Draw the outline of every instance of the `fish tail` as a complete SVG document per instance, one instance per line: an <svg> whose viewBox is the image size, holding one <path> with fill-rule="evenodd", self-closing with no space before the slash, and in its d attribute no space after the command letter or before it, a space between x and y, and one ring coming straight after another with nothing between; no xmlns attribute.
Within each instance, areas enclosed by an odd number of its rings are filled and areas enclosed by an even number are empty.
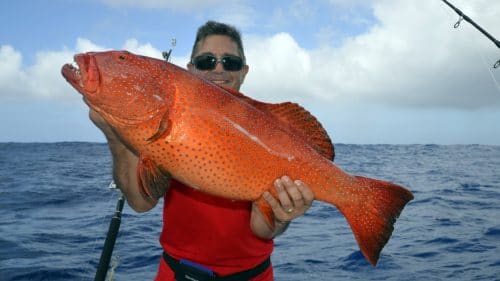
<svg viewBox="0 0 500 281"><path fill-rule="evenodd" d="M406 189L398 185L388 182L359 176L355 176L356 181L360 187L353 195L354 200L342 200L343 203L337 206L346 218L352 230L363 255L375 267L382 249L388 241L393 231L395 222L404 207L413 197L412 193Z"/></svg>

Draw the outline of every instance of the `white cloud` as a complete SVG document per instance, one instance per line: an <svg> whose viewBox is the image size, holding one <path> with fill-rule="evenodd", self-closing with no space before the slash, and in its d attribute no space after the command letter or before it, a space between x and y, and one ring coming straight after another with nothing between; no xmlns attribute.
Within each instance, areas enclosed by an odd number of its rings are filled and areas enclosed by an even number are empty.
<svg viewBox="0 0 500 281"><path fill-rule="evenodd" d="M0 46L0 90L2 93L2 99L7 100L21 100L32 97L44 97L59 96L63 85L62 80L60 82L60 68L64 62L69 62L72 54L66 50L58 52L41 52L37 53L35 63L31 66L27 67L23 67L22 62L22 54L12 47L7 45ZM55 74L59 74L59 77Z"/></svg>
<svg viewBox="0 0 500 281"><path fill-rule="evenodd" d="M89 40L84 38L78 38L76 43L75 50L74 48L75 53L89 52L92 51L103 51L107 50L107 48L102 46L97 45Z"/></svg>
<svg viewBox="0 0 500 281"><path fill-rule="evenodd" d="M33 98L67 100L74 100L74 97L67 94L67 84L60 73L61 67L66 63L72 62L72 58L75 53L90 51L100 51L105 49L94 44L88 40L79 38L74 50L70 50L66 47L59 51L40 51L36 53L35 62L29 66L22 65L22 54L9 45L2 45L0 48L0 90L3 94L1 98L5 100L23 100Z"/></svg>
<svg viewBox="0 0 500 281"><path fill-rule="evenodd" d="M246 45L251 72L242 90L262 98L281 100L286 97L305 101L308 97L321 98L327 101L361 101L410 106L470 108L489 107L498 107L500 103L500 90L494 79L500 81L500 70L491 70L491 65L500 57L494 45L464 21L460 29L456 30L452 27L457 17L438 1L395 1L383 0L374 2L373 11L378 23L363 34L348 39L340 47L326 46L312 50L303 49L289 34L283 33L265 38L250 37ZM471 16L483 10L488 12L480 14L491 28L491 32L500 33L497 15L500 11L500 4L482 1L462 5L464 10L471 11ZM489 63L484 65L483 56Z"/></svg>
<svg viewBox="0 0 500 281"><path fill-rule="evenodd" d="M123 44L123 49L127 50L133 53L140 54L146 56L162 59L162 51L159 50L153 47L150 43L142 44L142 45L135 39L129 39Z"/></svg>
<svg viewBox="0 0 500 281"><path fill-rule="evenodd" d="M52 99L62 101L77 101L79 98L70 87L61 74L61 68L65 63L72 63L74 54L92 51L104 51L110 49L94 43L87 39L82 38L78 38L75 46L72 50L65 47L61 50L57 51L40 51L36 53L34 64L25 67L22 62L22 54L9 45L0 45L0 91L2 100L19 101L36 98L41 99ZM123 44L123 49L128 50L134 53L152 57L161 58L161 51L157 50L150 43L140 44L136 39L129 39Z"/></svg>
<svg viewBox="0 0 500 281"><path fill-rule="evenodd" d="M12 46L8 45L2 45L0 48L0 88L3 97L7 96L16 95L23 85L18 83L26 80L26 74L21 70L22 64L22 57L21 53L15 50Z"/></svg>
<svg viewBox="0 0 500 281"><path fill-rule="evenodd" d="M326 103L352 102L356 101L411 106L463 108L498 107L500 103L500 90L494 79L500 82L500 69L492 71L491 66L500 56L494 45L465 22L456 30L452 27L458 17L439 1L406 1L380 0L371 2L374 16L377 23L361 34L347 39L339 46L328 45L326 40L316 49L305 49L288 33L283 32L268 36L244 35L246 52L250 66L250 72L242 90L257 99L277 101L290 100L302 102L309 100L320 100ZM35 62L28 66L23 65L22 54L12 46L0 45L0 83L1 99L50 98L61 100L76 98L60 74L60 69L63 64L71 61L75 53L106 50L105 46L100 46L87 39L79 38L74 48L64 48L58 51L41 51L36 54ZM479 22L493 34L500 34L500 25L497 16L500 12L500 3L483 0L471 1L457 0L457 4L472 17L480 18ZM148 43L141 43L134 39L129 39L124 43L123 48L142 55L161 58L161 51ZM184 67L188 57L173 57L171 61ZM332 0L333 5L346 1ZM330 30L323 29L330 36Z"/></svg>
<svg viewBox="0 0 500 281"><path fill-rule="evenodd" d="M288 33L280 33L270 37L264 38L248 36L246 42L246 55L250 65L250 72L244 85L242 90L261 100L278 101L291 98L296 99L307 94L312 83L312 65L311 56L305 49L301 48L295 40Z"/></svg>

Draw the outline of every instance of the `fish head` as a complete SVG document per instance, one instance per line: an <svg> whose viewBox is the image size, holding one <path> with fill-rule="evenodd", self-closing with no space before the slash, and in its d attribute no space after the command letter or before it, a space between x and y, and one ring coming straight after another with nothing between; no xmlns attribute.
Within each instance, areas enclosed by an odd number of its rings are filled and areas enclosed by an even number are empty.
<svg viewBox="0 0 500 281"><path fill-rule="evenodd" d="M86 103L92 108L98 112L114 127L135 125L159 118L167 112L172 103L175 86L168 82L170 65L166 61L133 54L126 51L107 51L105 52L91 52L74 55L74 60L77 66L70 64L63 65L62 74L65 78L76 90L82 94Z"/></svg>

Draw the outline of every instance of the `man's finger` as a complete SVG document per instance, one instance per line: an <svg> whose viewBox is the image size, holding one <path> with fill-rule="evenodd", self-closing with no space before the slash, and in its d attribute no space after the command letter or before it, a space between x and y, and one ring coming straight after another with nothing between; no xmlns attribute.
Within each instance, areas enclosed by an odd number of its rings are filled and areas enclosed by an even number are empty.
<svg viewBox="0 0 500 281"><path fill-rule="evenodd" d="M301 194L305 204L310 205L314 199L314 194L309 186L303 182L299 180L296 180L295 183L297 187Z"/></svg>
<svg viewBox="0 0 500 281"><path fill-rule="evenodd" d="M286 186L285 188L284 177L282 179L278 179L274 182L275 186L278 196L279 202L283 209L289 213L291 212L290 210L294 211L293 210L294 205L289 195Z"/></svg>
<svg viewBox="0 0 500 281"><path fill-rule="evenodd" d="M270 193L266 191L263 195L264 198L271 207L275 215L283 215L284 213L283 209L281 205Z"/></svg>

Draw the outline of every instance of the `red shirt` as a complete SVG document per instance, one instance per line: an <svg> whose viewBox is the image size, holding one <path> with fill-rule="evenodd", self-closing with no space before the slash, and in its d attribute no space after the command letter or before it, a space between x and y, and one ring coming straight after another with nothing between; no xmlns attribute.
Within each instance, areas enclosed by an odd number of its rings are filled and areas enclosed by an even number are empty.
<svg viewBox="0 0 500 281"><path fill-rule="evenodd" d="M164 198L163 225L160 241L163 248L168 254L177 259L186 259L209 268L213 271L222 276L249 269L254 267L262 262L271 255L273 248L273 241L260 239L254 235L250 227L251 202L233 201L205 194L176 181L172 181L170 188ZM162 259L156 280L173 280L173 273ZM273 280L272 266L267 271L252 280Z"/></svg>

